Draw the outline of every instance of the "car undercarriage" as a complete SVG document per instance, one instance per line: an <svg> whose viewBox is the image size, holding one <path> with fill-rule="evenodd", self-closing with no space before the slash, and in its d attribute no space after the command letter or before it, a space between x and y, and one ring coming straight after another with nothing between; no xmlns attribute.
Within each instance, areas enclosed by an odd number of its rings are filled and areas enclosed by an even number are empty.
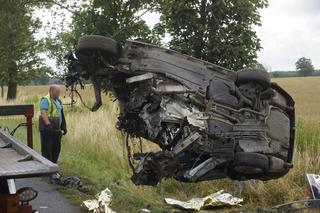
<svg viewBox="0 0 320 213"><path fill-rule="evenodd" d="M96 102L91 110L96 111L101 105L101 88L105 83L119 101L120 111L117 124L117 128L127 133L129 137L146 139L143 143L151 142L157 144L161 149L156 152L136 153L131 157L138 163L133 166L132 180L135 184L154 185L164 178L173 178L185 182L197 182L223 178L227 177L238 180L256 179L267 180L282 177L292 168L292 163L295 134L295 123L294 102L290 95L278 85L272 82L267 72L263 70L246 68L236 72L196 58L183 54L178 51L158 47L153 45L135 41L127 41L121 44L110 38L92 35L80 37L75 52L68 56L69 64L66 79L67 86L90 79L94 87Z"/></svg>

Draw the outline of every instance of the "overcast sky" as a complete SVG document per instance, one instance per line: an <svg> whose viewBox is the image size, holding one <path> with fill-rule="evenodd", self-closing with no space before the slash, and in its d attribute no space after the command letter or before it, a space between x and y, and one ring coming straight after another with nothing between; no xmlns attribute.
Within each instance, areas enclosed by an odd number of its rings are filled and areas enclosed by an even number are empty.
<svg viewBox="0 0 320 213"><path fill-rule="evenodd" d="M269 0L269 7L261 11L262 21L262 27L256 28L259 37L262 41L262 45L263 49L259 52L259 61L264 64L271 66L272 70L295 70L295 62L302 56L312 59L315 68L320 69L320 0Z"/></svg>
<svg viewBox="0 0 320 213"><path fill-rule="evenodd" d="M262 27L255 27L259 38L262 40L262 45L263 49L258 53L258 61L267 66L269 70L295 70L295 63L299 58L304 57L311 58L316 69L320 69L320 0L269 0L269 7L260 11L262 22ZM159 14L151 13L147 13L142 17L151 27L159 21ZM41 12L42 20L49 21L50 17ZM40 34L44 37L44 31L41 30ZM165 37L165 41L169 40Z"/></svg>
<svg viewBox="0 0 320 213"><path fill-rule="evenodd" d="M259 38L262 40L262 45L263 49L258 53L258 61L269 67L267 68L274 71L279 70L295 70L295 63L299 58L304 57L311 58L316 69L320 69L320 0L269 0L269 7L260 11L262 22L262 27L255 27ZM151 26L158 22L159 18L159 14L152 14L148 13L142 17Z"/></svg>

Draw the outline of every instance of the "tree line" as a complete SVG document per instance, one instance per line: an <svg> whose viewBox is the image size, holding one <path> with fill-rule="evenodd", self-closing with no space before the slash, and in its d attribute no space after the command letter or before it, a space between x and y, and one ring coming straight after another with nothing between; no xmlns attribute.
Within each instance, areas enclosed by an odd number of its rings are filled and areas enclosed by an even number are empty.
<svg viewBox="0 0 320 213"><path fill-rule="evenodd" d="M271 72L272 77L294 77L311 76L320 76L320 70L315 70L315 69L312 63L312 60L305 57L301 57L295 64L296 70L294 71L275 71Z"/></svg>

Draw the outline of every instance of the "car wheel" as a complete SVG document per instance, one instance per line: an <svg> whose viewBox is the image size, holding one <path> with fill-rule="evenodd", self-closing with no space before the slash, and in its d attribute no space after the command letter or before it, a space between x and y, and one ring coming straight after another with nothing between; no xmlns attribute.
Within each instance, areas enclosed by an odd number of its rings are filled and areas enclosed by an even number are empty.
<svg viewBox="0 0 320 213"><path fill-rule="evenodd" d="M260 174L266 172L269 168L269 160L267 156L262 154L254 153L250 153L240 152L235 154L234 160L229 167L229 171L233 174L236 174L244 176L249 175L253 175Z"/></svg>
<svg viewBox="0 0 320 213"><path fill-rule="evenodd" d="M88 58L93 56L93 54L99 51L105 60L112 64L116 62L119 57L121 53L121 45L115 40L111 38L106 37L97 35L87 35L89 36L84 36L79 38L76 48L76 56L81 60L82 60L86 61Z"/></svg>
<svg viewBox="0 0 320 213"><path fill-rule="evenodd" d="M261 69L245 68L246 69L242 69L237 72L237 82L238 86L249 82L256 82L261 85L264 89L269 88L271 84L271 79L269 73L266 71Z"/></svg>

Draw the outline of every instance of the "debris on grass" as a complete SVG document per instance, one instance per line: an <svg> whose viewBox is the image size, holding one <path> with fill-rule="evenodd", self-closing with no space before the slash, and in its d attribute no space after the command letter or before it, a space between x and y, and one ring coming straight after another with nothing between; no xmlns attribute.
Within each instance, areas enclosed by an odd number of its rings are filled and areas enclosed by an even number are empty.
<svg viewBox="0 0 320 213"><path fill-rule="evenodd" d="M199 211L200 209L207 208L227 206L241 206L241 201L242 203L244 199L235 197L228 193L223 193L223 190L221 190L217 192L209 195L203 198L194 198L190 200L185 202L173 199L167 198L165 198L165 202L170 205L187 210L192 210Z"/></svg>
<svg viewBox="0 0 320 213"><path fill-rule="evenodd" d="M109 207L111 203L112 199L112 193L107 187L106 189L102 191L96 195L96 199L83 201L83 206L85 206L88 210L89 212L98 213L116 213Z"/></svg>
<svg viewBox="0 0 320 213"><path fill-rule="evenodd" d="M141 211L139 212L144 213L151 213L151 210L144 208L139 210Z"/></svg>
<svg viewBox="0 0 320 213"><path fill-rule="evenodd" d="M307 177L311 192L312 192L313 199L320 199L320 175L318 174L311 174L307 173L306 175Z"/></svg>

